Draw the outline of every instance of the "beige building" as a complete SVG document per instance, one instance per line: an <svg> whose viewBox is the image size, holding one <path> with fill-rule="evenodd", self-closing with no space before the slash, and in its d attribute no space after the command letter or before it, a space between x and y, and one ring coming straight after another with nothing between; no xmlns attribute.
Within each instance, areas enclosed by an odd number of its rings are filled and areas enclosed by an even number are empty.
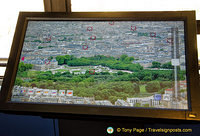
<svg viewBox="0 0 200 136"><path fill-rule="evenodd" d="M43 71L50 69L54 69L58 67L58 62L54 59L50 60L52 61L39 60L35 60L32 64L34 65L33 68L34 70Z"/></svg>

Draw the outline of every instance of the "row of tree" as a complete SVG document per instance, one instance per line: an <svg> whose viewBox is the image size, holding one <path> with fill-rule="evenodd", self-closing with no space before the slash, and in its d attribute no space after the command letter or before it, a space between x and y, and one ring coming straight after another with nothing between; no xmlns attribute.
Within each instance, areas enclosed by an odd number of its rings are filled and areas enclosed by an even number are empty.
<svg viewBox="0 0 200 136"><path fill-rule="evenodd" d="M64 56L57 56L56 59L57 60L59 65L67 64L69 66L87 66L91 65L93 66L100 65L108 67L112 69L122 70L137 71L143 70L143 67L139 64L133 64L132 62L134 59L134 57L129 57L126 55L122 55L118 58L115 58L110 56L98 55L91 57L85 57L77 58L72 55L66 55Z"/></svg>
<svg viewBox="0 0 200 136"><path fill-rule="evenodd" d="M129 97L134 97L134 95L139 93L140 92L139 87L139 85L135 83L134 84L129 82L113 82L95 83L81 82L77 83L73 83L59 82L55 84L55 83L51 81L46 81L48 82L37 82L27 83L23 83L23 86L32 87L44 88L49 89L56 89L60 90L61 89L68 90L73 90L73 92L74 96L87 97L94 97L96 101L97 100L108 100L112 102L114 105L114 102L118 99L122 99L126 100Z"/></svg>
<svg viewBox="0 0 200 136"><path fill-rule="evenodd" d="M158 92L163 93L164 91L164 89L168 88L172 88L174 85L174 83L170 81L159 81L161 82L157 81L149 81L151 82L147 82L145 88L147 92L151 93Z"/></svg>
<svg viewBox="0 0 200 136"><path fill-rule="evenodd" d="M30 69L32 69L33 65L31 64L26 64L23 62L19 62L18 68L18 72L22 72L27 71Z"/></svg>
<svg viewBox="0 0 200 136"><path fill-rule="evenodd" d="M154 61L152 62L152 66L150 67L155 68L161 68L168 69L172 69L175 67L170 63L172 62L169 62L162 64L160 62Z"/></svg>
<svg viewBox="0 0 200 136"><path fill-rule="evenodd" d="M24 82L40 81L44 81L51 80L54 82L60 81L71 82L80 82L84 81L91 82L101 82L105 81L109 82L114 81L128 81L132 82L145 81L156 81L154 80L161 81L173 81L174 79L174 71L172 70L145 70L137 72L131 73L133 74L129 73L120 71L116 72L118 73L101 72L96 73L98 72L93 73L88 70L87 70L85 74L82 74L76 75L73 73L71 73L68 71L61 73L62 72L58 72L54 74L50 71L43 72L41 71L28 71L18 72L17 75L18 78L23 78L24 80ZM178 75L178 79L181 80L185 80L185 71L179 71ZM18 82L15 84L20 83L22 82Z"/></svg>
<svg viewBox="0 0 200 136"><path fill-rule="evenodd" d="M101 82L99 83L82 81L77 83L71 82L66 82L60 81L56 82L56 83L50 80L45 81L47 82L42 81L38 82L35 81L30 83L26 82L27 83L22 83L23 86L32 87L36 87L46 89L68 90L72 90L75 92L73 92L75 96L86 97L94 97L96 101L97 100L108 100L112 102L114 105L114 103L117 99L121 99L126 100L127 98L131 98L134 97L140 93L140 85L145 85L145 88L148 93L163 93L166 88L170 88L173 86L173 82L167 81L161 81L163 82L156 81L146 82L148 83L141 82L137 82L133 83L125 81L123 82Z"/></svg>

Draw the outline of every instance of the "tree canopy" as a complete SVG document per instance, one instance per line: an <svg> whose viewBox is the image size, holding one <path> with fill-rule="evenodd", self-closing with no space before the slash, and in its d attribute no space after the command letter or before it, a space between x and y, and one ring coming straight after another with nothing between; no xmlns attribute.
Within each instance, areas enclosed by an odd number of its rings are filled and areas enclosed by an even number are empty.
<svg viewBox="0 0 200 136"><path fill-rule="evenodd" d="M86 66L93 65L91 66L100 65L105 66L110 68L113 69L121 70L138 71L143 70L143 67L139 64L133 64L132 62L134 59L134 57L129 57L126 55L121 55L119 59L109 56L100 55L96 55L92 57L85 57L77 58L72 55L67 55L63 56L57 56L56 59L57 60L59 65L67 64L69 66Z"/></svg>

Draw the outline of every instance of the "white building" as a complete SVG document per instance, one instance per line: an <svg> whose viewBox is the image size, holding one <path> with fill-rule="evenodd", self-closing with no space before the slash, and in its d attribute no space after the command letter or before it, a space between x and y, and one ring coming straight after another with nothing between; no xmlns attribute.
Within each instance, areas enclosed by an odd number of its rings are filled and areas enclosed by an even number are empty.
<svg viewBox="0 0 200 136"><path fill-rule="evenodd" d="M135 105L139 103L142 107L143 106L147 104L150 106L154 106L155 107L159 105L159 101L155 100L154 101L154 96L150 96L148 97L134 98L127 98L127 102L131 105L129 106L137 106Z"/></svg>
<svg viewBox="0 0 200 136"><path fill-rule="evenodd" d="M57 96L57 90L51 90L51 96Z"/></svg>
<svg viewBox="0 0 200 136"><path fill-rule="evenodd" d="M59 96L65 96L65 90L59 90Z"/></svg>
<svg viewBox="0 0 200 136"><path fill-rule="evenodd" d="M117 102L116 100L115 105L120 106L130 106L130 104L123 100L119 99L117 99Z"/></svg>
<svg viewBox="0 0 200 136"><path fill-rule="evenodd" d="M98 105L112 105L112 103L110 101L106 100L99 100L95 101L95 104Z"/></svg>
<svg viewBox="0 0 200 136"><path fill-rule="evenodd" d="M174 90L171 88L169 88L165 90L165 94L169 94L172 98Z"/></svg>
<svg viewBox="0 0 200 136"><path fill-rule="evenodd" d="M41 96L43 91L43 89L36 89L36 93L34 93L38 96Z"/></svg>
<svg viewBox="0 0 200 136"><path fill-rule="evenodd" d="M50 90L48 89L44 89L43 92L44 97L45 96L49 96L50 94Z"/></svg>
<svg viewBox="0 0 200 136"><path fill-rule="evenodd" d="M73 96L73 90L67 90L66 96Z"/></svg>
<svg viewBox="0 0 200 136"><path fill-rule="evenodd" d="M34 95L35 91L36 90L31 88L29 89L28 90L28 95Z"/></svg>

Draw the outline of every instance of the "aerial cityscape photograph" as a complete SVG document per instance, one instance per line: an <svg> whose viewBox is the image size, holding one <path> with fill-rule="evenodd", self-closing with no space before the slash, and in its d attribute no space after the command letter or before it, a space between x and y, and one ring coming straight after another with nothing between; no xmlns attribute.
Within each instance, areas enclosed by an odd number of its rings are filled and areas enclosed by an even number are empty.
<svg viewBox="0 0 200 136"><path fill-rule="evenodd" d="M15 82L12 92L11 101L16 102L47 103L78 104L101 106L135 107L152 108L179 109L188 109L188 94L186 70L184 21L73 21L28 21L27 27Z"/></svg>

